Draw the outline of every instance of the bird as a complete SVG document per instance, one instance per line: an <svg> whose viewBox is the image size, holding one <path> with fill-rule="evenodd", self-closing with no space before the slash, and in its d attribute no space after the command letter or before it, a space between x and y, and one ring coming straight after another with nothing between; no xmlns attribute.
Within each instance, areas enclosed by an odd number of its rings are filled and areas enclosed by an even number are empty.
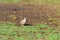
<svg viewBox="0 0 60 40"><path fill-rule="evenodd" d="M20 23L23 27L26 22L26 18L22 18L24 19L21 19L19 23Z"/></svg>

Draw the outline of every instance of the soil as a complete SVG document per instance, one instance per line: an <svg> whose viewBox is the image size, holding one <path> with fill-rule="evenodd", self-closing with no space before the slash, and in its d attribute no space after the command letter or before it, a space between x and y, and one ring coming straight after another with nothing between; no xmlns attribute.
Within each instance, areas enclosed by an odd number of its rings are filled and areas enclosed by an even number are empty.
<svg viewBox="0 0 60 40"><path fill-rule="evenodd" d="M0 21L13 22L17 23L16 24L20 25L19 22L22 18L26 17L27 19L26 25L27 24L35 25L39 24L46 23L50 26L58 26L57 21L57 20L53 20L49 18L57 19L58 16L56 14L56 10L53 5L44 4L38 5L33 4L31 5L25 5L27 4L23 5L24 4L18 5L6 4L2 5L1 3L0 8ZM54 21L55 23L52 22Z"/></svg>

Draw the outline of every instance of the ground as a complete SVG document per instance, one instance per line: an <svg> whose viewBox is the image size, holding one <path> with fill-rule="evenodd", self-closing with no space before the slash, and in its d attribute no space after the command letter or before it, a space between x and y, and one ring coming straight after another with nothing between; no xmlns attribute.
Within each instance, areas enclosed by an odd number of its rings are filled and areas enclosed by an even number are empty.
<svg viewBox="0 0 60 40"><path fill-rule="evenodd" d="M0 9L1 11L0 11L0 21L8 21L9 22L10 21L10 22L15 22L15 23L19 24L19 22L21 19L25 17L27 18L27 21L26 24L37 25L37 24L42 24L43 23L43 24L48 24L49 26L55 26L56 27L56 26L59 26L60 23L59 23L60 18L59 18L60 16L59 15L60 15L59 12L57 11L58 10L58 8L56 8L58 5L53 5L53 4L40 4L39 6L38 4L33 4L31 5L31 4L27 5L26 4L23 5L22 3L21 5L12 5L10 4L10 5L3 5L4 6L0 5L1 6L0 8L2 8ZM57 6L55 7L55 6ZM57 9L57 10L56 9Z"/></svg>
<svg viewBox="0 0 60 40"><path fill-rule="evenodd" d="M0 40L60 40L60 30L56 29L57 28L50 27L46 24L42 24L34 26L16 26L16 24L14 23L8 23L4 22L6 23L1 22L0 25Z"/></svg>

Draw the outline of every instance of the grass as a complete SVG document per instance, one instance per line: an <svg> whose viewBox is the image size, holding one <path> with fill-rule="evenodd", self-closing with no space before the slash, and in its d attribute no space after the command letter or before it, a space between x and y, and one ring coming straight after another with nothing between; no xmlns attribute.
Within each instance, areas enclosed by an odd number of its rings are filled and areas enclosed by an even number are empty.
<svg viewBox="0 0 60 40"><path fill-rule="evenodd" d="M42 39L47 40L60 40L60 32L58 30L54 29L53 28L48 26L49 25L43 24L42 24L35 26L19 26L21 27L17 26L15 25L17 24L11 23L0 23L0 40L44 40Z"/></svg>
<svg viewBox="0 0 60 40"><path fill-rule="evenodd" d="M60 0L0 0L0 3L6 3L4 4L8 3L7 4L15 3L19 4L17 3L23 3L30 4L39 3L37 4L46 3L58 3L59 5L60 1Z"/></svg>

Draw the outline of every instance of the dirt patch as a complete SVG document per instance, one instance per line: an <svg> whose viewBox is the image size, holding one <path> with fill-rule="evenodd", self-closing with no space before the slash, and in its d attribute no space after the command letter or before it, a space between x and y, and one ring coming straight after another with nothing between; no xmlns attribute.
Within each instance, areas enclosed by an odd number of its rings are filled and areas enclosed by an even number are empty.
<svg viewBox="0 0 60 40"><path fill-rule="evenodd" d="M46 23L50 25L51 27L51 25L58 26L57 23L57 21L58 19L57 18L56 11L53 5L44 4L40 5L34 5L36 4L32 5L3 5L3 8L0 4L0 9L1 7L0 12L0 21L9 21L7 22L11 21L9 22L15 22L20 25L19 22L22 18L26 17L27 19L27 20L26 24L30 24L34 25L42 23ZM5 9L6 10L3 9L4 7ZM52 22L54 21L55 23ZM56 20L54 19L57 19L57 20Z"/></svg>

